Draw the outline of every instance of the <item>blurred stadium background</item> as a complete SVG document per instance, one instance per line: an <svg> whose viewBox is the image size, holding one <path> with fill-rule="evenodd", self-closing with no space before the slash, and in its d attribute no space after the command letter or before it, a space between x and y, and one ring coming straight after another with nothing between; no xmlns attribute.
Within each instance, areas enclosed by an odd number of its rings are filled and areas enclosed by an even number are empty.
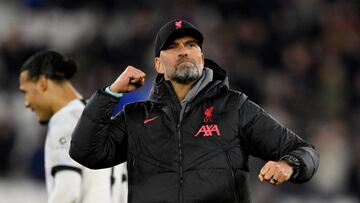
<svg viewBox="0 0 360 203"><path fill-rule="evenodd" d="M257 181L257 173L263 162L255 158L251 160L251 191L254 203L359 203L360 192L360 0L354 0L247 0L194 0L188 1L148 0L126 1L105 0L101 1L89 0L14 0L10 1L0 0L0 203L17 202L37 203L47 201L43 173L43 145L46 129L38 125L34 115L23 107L23 97L18 90L18 75L21 64L32 54L43 49L52 49L60 51L78 61L79 71L73 82L85 97L89 97L94 90L108 85L130 64L143 69L147 74L147 87L151 86L154 73L152 62L153 58L153 42L157 31L162 24L173 18L183 18L193 23L203 31L205 38L203 49L207 57L213 59L228 71L232 87L245 93L254 101L262 106L277 119L305 138L313 142L321 154L321 164L317 175L309 182L304 185L286 184L277 188ZM145 98L148 91L143 91L135 98Z"/></svg>

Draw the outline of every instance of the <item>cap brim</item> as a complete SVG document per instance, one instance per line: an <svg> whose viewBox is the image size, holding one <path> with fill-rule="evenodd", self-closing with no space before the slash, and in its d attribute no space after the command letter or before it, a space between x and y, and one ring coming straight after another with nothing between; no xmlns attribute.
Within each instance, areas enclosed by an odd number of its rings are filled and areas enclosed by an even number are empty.
<svg viewBox="0 0 360 203"><path fill-rule="evenodd" d="M198 42L198 44L201 48L203 41L203 35L197 30L193 28L181 28L177 29L169 35L163 45L162 45L160 50L166 49L173 41L181 37L189 36L195 38Z"/></svg>

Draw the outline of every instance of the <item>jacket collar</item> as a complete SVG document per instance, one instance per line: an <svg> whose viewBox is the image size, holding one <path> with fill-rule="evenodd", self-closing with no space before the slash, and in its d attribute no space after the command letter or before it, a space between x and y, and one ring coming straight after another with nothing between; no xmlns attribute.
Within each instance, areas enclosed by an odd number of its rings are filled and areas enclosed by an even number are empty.
<svg viewBox="0 0 360 203"><path fill-rule="evenodd" d="M213 79L208 88L203 89L207 92L202 94L202 98L206 98L214 96L220 93L221 89L225 88L228 89L229 87L228 81L228 77L225 70L224 70L217 64L213 61L209 59L205 59L205 67L209 68L213 70ZM173 101L176 99L176 95L172 86L171 82L165 80L163 74L158 74L153 84L152 88L150 92L149 100L156 103L165 103L168 101Z"/></svg>

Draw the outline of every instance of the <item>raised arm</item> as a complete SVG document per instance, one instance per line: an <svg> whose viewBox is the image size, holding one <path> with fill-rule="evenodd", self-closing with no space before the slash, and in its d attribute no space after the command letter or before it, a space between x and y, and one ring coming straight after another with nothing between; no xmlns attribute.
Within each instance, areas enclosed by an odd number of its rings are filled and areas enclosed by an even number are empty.
<svg viewBox="0 0 360 203"><path fill-rule="evenodd" d="M91 97L82 114L72 135L72 140L70 150L70 156L75 160L87 167L94 169L110 167L126 161L127 151L127 133L125 119L125 115L122 110L116 117L112 119L112 111L120 99L112 95L111 93L119 93L130 92L140 87L144 84L144 80L145 74L141 71L131 66L129 66L116 80L110 87L110 93L107 92L103 89L99 90Z"/></svg>

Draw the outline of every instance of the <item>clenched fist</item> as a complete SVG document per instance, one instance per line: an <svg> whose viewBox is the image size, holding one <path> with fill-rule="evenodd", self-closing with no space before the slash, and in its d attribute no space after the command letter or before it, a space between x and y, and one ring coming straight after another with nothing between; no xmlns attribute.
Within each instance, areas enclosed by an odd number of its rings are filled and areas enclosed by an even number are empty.
<svg viewBox="0 0 360 203"><path fill-rule="evenodd" d="M120 93L124 93L131 92L135 90L144 85L145 81L145 73L138 69L132 66L128 66L115 81L110 87L110 90L113 92Z"/></svg>
<svg viewBox="0 0 360 203"><path fill-rule="evenodd" d="M282 160L277 162L273 161L268 161L260 171L259 178L261 182L266 181L273 185L277 185L282 184L282 183L288 181L291 176L293 172L293 167L289 165L286 161Z"/></svg>

